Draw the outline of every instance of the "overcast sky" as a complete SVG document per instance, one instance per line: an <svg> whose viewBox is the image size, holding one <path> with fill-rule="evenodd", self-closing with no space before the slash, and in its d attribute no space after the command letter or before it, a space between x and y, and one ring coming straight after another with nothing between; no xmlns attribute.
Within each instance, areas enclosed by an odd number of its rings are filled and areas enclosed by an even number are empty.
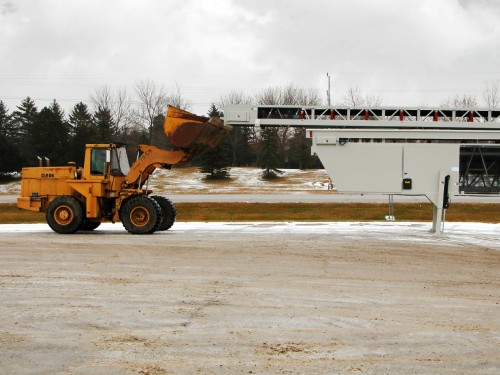
<svg viewBox="0 0 500 375"><path fill-rule="evenodd" d="M192 111L205 114L211 102L233 90L254 94L265 87L295 83L300 87L316 89L326 103L327 71L332 77L332 103L340 102L347 89L356 86L369 95L380 95L384 106L435 106L457 94L475 95L481 104L484 82L500 80L500 0L247 0L0 0L0 97L12 112L25 96L34 97L39 109L55 98L68 112L77 101L86 101L97 86L108 85L113 88L124 87L131 91L138 80L151 80L171 91L178 83L184 96L193 102Z"/></svg>

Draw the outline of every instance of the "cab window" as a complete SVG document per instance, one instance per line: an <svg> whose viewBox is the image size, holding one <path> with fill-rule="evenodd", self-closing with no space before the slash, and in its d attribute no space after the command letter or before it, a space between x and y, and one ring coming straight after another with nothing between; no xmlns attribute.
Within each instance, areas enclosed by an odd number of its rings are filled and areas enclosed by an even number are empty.
<svg viewBox="0 0 500 375"><path fill-rule="evenodd" d="M112 149L111 158L111 175L116 176L123 176L128 174L130 170L128 159L125 147L118 148Z"/></svg>
<svg viewBox="0 0 500 375"><path fill-rule="evenodd" d="M92 149L91 154L91 174L98 175L104 175L106 160L106 149Z"/></svg>

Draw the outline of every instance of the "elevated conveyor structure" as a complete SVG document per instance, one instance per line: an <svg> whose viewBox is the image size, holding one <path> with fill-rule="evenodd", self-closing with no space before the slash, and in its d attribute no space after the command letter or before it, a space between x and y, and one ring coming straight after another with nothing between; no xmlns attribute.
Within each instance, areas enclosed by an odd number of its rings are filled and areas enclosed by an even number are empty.
<svg viewBox="0 0 500 375"><path fill-rule="evenodd" d="M312 152L317 154L329 174L334 180L339 191L344 192L366 194L372 193L394 195L425 195L434 205L433 225L432 231L437 234L441 233L443 214L454 196L461 194L480 195L500 195L500 109L478 108L429 108L371 107L367 108L339 107L263 106L227 106L224 110L225 124L235 126L254 126L261 127L278 126L305 127L307 136L312 140Z"/></svg>

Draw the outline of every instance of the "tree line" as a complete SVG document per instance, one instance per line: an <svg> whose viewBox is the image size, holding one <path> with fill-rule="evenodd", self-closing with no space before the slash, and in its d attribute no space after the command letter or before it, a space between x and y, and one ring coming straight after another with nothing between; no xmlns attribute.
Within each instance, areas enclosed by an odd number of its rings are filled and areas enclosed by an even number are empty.
<svg viewBox="0 0 500 375"><path fill-rule="evenodd" d="M131 158L137 145L142 143L168 148L169 144L162 130L167 103L188 111L193 104L183 96L179 87L170 92L151 81L140 81L135 84L133 95L124 90L112 90L108 85L97 88L86 103L78 102L67 116L56 100L39 110L33 98L27 97L13 111L9 111L4 102L0 101L0 174L7 174L14 171L20 171L23 166L38 166L38 157L49 158L52 165L64 165L73 160L80 167L83 163L85 143L98 143L122 142L126 144ZM305 129L284 126L259 129L252 127L233 127L219 146L196 157L191 163L212 178L227 177L232 166L258 166L262 168L264 177L270 178L278 176L283 168L322 168L319 158L310 154L311 140L305 138ZM283 105L321 105L322 101L315 90L307 90L292 84L284 86L269 87L252 96L239 92L233 91L213 102L207 116L223 116L224 106L232 104ZM343 96L341 105L354 106L378 106L383 101L380 96L363 95L359 87L352 87ZM488 107L499 107L499 81L487 83L483 95ZM443 101L442 106L469 107L478 105L475 97L464 95Z"/></svg>
<svg viewBox="0 0 500 375"><path fill-rule="evenodd" d="M96 143L124 142L132 159L137 144L150 144L163 148L170 147L163 131L163 124L168 103L189 111L192 103L183 97L179 88L170 93L151 81L141 81L136 84L133 97L123 90L112 91L108 86L98 88L90 97L88 103L78 102L67 116L56 100L40 109L31 97L26 97L13 111L9 111L4 102L0 101L0 174L7 174L14 171L20 171L23 166L38 166L40 157L49 159L52 165L66 165L70 160L80 167L83 163L85 143ZM227 134L223 142L214 150L210 150L194 159L191 164L198 166L211 177L225 177L231 166L261 166L270 176L281 168L321 168L320 160L310 155L310 141L305 139L303 130L280 128L257 130L251 127L234 127ZM315 105L321 102L315 93L289 84L285 87L275 87L264 90L254 98L241 93L232 92L212 104L207 116L223 116L222 110L226 104L250 104L256 102L267 104Z"/></svg>

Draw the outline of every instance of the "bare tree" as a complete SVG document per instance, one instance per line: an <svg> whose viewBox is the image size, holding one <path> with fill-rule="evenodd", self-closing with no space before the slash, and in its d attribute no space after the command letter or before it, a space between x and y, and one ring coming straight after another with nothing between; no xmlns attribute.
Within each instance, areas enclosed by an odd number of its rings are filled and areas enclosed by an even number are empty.
<svg viewBox="0 0 500 375"><path fill-rule="evenodd" d="M265 105L279 105L283 104L282 93L282 89L277 86L275 87L269 87L261 91L255 96L255 100L258 104Z"/></svg>
<svg viewBox="0 0 500 375"><path fill-rule="evenodd" d="M136 83L135 90L138 100L138 106L136 114L139 121L148 129L149 137L149 142L152 143L153 137L153 128L155 124L155 120L158 116L163 115L167 107L168 97L163 86L162 85L158 86L151 80L149 81L140 81Z"/></svg>
<svg viewBox="0 0 500 375"><path fill-rule="evenodd" d="M500 80L496 80L498 81L493 81L485 82L485 88L483 93L483 97L485 101L487 106L490 108L498 108L500 103Z"/></svg>
<svg viewBox="0 0 500 375"><path fill-rule="evenodd" d="M442 107L457 108L471 108L477 106L477 101L475 97L475 96L465 94L461 96L457 94L454 98L449 98L441 104Z"/></svg>
<svg viewBox="0 0 500 375"><path fill-rule="evenodd" d="M190 110L192 103L190 100L183 97L182 94L180 86L176 83L175 88L175 89L170 92L166 97L166 100L168 104L184 110Z"/></svg>
<svg viewBox="0 0 500 375"><path fill-rule="evenodd" d="M127 129L128 125L132 120L133 110L131 97L130 96L126 89L122 88L116 92L112 107L112 111L116 124L119 129Z"/></svg>
<svg viewBox="0 0 500 375"><path fill-rule="evenodd" d="M222 112L227 105L249 105L253 103L252 97L248 95L241 91L231 91L226 95L219 98L215 103L216 109Z"/></svg>
<svg viewBox="0 0 500 375"><path fill-rule="evenodd" d="M308 89L306 99L305 105L312 106L320 105L321 103L321 99L319 95L317 90L310 88L312 89Z"/></svg>
<svg viewBox="0 0 500 375"><path fill-rule="evenodd" d="M104 85L95 88L94 93L90 95L90 101L94 107L94 111L101 109L111 109L112 99L111 89L108 85Z"/></svg>
<svg viewBox="0 0 500 375"><path fill-rule="evenodd" d="M344 95L343 100L343 104L347 105L348 106L357 106L362 105L364 101L360 90L358 86L354 86L356 87L350 87Z"/></svg>
<svg viewBox="0 0 500 375"><path fill-rule="evenodd" d="M302 105L306 105L307 98L306 97L305 91L292 84L289 84L281 89L280 95L281 103L279 104L288 105L295 105L297 104Z"/></svg>
<svg viewBox="0 0 500 375"><path fill-rule="evenodd" d="M349 106L355 107L362 106L373 107L380 106L382 102L382 98L378 95L364 95L359 87L355 86L356 87L350 87L344 95L342 104Z"/></svg>
<svg viewBox="0 0 500 375"><path fill-rule="evenodd" d="M306 90L291 83L282 87L280 86L270 87L263 90L256 95L255 100L258 103L264 105L295 105L312 106L320 104L321 100L316 90L312 89Z"/></svg>
<svg viewBox="0 0 500 375"><path fill-rule="evenodd" d="M124 129L132 120L133 109L132 106L132 101L126 89L122 88L113 92L109 86L105 85L96 88L93 94L90 95L90 100L94 108L94 111L108 109L112 115L114 123L118 129Z"/></svg>
<svg viewBox="0 0 500 375"><path fill-rule="evenodd" d="M381 105L382 101L382 97L379 95L365 95L365 102L366 106L371 107L377 107Z"/></svg>

